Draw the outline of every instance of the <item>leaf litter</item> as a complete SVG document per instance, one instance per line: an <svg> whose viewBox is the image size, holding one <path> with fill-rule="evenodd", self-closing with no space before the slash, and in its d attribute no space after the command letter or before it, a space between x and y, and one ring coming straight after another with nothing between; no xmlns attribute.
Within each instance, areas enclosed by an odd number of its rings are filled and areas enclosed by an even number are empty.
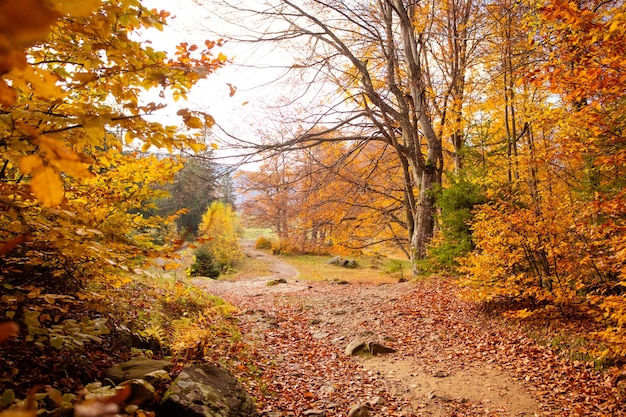
<svg viewBox="0 0 626 417"><path fill-rule="evenodd" d="M251 356L239 365L249 373L252 369L257 377L244 381L255 398L261 415L269 417L296 416L345 416L353 405L366 404L372 416L625 416L615 376L592 369L588 364L565 359L556 352L529 339L521 330L485 315L476 304L458 298L458 288L452 280L440 278L414 283L377 284L358 282L342 285L330 282L302 282L293 277L295 271L276 260L275 275L268 277L251 277L237 281L196 281L207 290L239 307L238 319L251 350ZM382 344L396 350L393 354L348 356L344 352L345 346L356 337ZM266 283L277 278L287 278L287 284L267 286Z"/></svg>

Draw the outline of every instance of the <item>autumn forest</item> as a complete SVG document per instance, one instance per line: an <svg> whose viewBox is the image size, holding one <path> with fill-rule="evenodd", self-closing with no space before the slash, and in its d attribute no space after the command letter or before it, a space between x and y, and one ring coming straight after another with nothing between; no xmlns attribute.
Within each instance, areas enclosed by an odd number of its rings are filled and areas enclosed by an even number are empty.
<svg viewBox="0 0 626 417"><path fill-rule="evenodd" d="M167 27L177 10L154 10L143 0L6 0L0 2L0 406L1 417L33 416L39 414L90 416L113 415L155 416L150 406L108 410L108 404L126 402L130 389L112 388L97 398L84 392L104 369L136 355L171 359L179 372L183 362L216 361L235 373L267 408L274 400L266 383L272 364L256 364L237 311L236 299L226 301L201 285L199 279L235 282L261 273L241 240L254 241L257 250L296 265L306 257L366 259L371 270L375 261L410 285L432 285L457 302L509 327L569 332L573 327L585 345L567 360L584 364L606 381L612 396L602 415L615 415L626 400L626 8L624 1L500 0L360 1L324 0L192 1L194 7L240 27L197 43L180 42L174 51L163 51L144 34ZM269 108L272 121L256 127L254 138L223 130L221 121L186 99L238 58L229 56L230 43L275 46L289 52L291 62L283 67L281 94ZM406 294L396 295L398 312L427 304ZM217 157L226 149L240 162L224 163ZM271 304L247 308L254 313L279 307ZM177 123L166 124L156 115L169 114ZM239 94L231 84L225 101ZM406 415L390 407L383 415ZM307 279L306 265L302 264L299 279ZM28 362L42 357L39 368Z"/></svg>

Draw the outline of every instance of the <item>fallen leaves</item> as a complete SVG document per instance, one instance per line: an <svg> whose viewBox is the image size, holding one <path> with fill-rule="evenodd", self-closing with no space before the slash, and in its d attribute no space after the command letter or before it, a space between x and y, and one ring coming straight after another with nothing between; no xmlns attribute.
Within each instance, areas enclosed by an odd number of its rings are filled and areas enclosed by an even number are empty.
<svg viewBox="0 0 626 417"><path fill-rule="evenodd" d="M212 286L208 289L239 307L242 331L253 350L247 366L256 368L257 379L249 383L262 414L269 417L304 415L320 411L326 416L343 415L355 404L369 404L373 416L427 416L432 415L465 416L503 416L520 409L514 402L535 397L526 406L538 415L580 416L587 415L626 415L621 408L617 384L619 372L606 375L578 362L572 362L559 356L557 351L538 345L517 328L480 312L477 305L457 298L457 288L452 281L436 280L431 282L382 285L355 284L339 286L328 283L310 283L291 292L272 292L271 288L260 288L254 295L238 290L237 284ZM398 352L376 359L382 368L375 369L373 359L344 355L345 346L355 335L382 342ZM454 384L478 385L478 394L459 395L455 390L445 392L438 388L424 391L422 386L434 380Z"/></svg>

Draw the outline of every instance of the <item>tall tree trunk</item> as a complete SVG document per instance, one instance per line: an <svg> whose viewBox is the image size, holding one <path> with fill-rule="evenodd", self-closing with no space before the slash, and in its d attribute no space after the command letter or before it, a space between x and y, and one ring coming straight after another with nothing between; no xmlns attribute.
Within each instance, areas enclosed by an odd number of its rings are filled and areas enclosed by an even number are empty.
<svg viewBox="0 0 626 417"><path fill-rule="evenodd" d="M407 132L412 139L409 143L413 144L411 165L419 190L418 202L415 208L413 232L410 237L411 259L414 274L420 273L417 265L419 260L425 258L427 246L433 236L435 225L435 208L434 189L441 184L443 164L443 156L441 139L436 133L427 107L424 74L420 59L420 51L423 46L420 42L421 37L416 34L413 25L415 4L405 5L402 0L394 0L394 10L398 15L404 51L404 57L407 63L410 93L413 100L413 110L420 132ZM420 141L415 139L422 134L427 144L427 152L425 160L420 148Z"/></svg>

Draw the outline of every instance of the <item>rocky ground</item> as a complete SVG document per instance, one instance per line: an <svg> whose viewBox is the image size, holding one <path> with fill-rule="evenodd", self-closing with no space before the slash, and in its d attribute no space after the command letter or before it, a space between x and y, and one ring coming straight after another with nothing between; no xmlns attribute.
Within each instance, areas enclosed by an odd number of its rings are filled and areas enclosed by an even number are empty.
<svg viewBox="0 0 626 417"><path fill-rule="evenodd" d="M247 383L263 416L269 417L292 416L344 416L356 405L367 405L372 416L618 416L626 414L620 407L614 380L607 374L594 371L588 364L569 361L560 357L550 349L539 346L512 327L508 327L498 320L489 320L470 303L459 300L454 282L436 279L418 283L375 284L359 282L341 284L330 282L306 282L299 280L295 269L271 255L247 249L250 256L265 257L273 266L274 274L234 281L218 280L197 280L206 290L227 300L239 308L238 315L246 338L252 347L250 362L260 377ZM346 346L357 337L394 349L395 353L346 355Z"/></svg>

